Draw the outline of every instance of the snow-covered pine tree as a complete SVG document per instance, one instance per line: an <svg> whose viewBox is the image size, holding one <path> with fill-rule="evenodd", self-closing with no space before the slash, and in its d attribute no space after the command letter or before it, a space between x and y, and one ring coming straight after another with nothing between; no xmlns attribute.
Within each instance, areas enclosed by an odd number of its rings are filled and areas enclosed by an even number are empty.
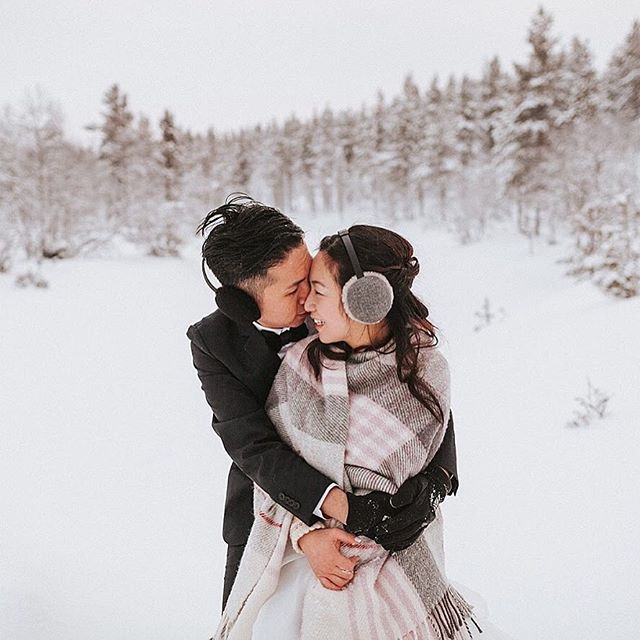
<svg viewBox="0 0 640 640"><path fill-rule="evenodd" d="M182 205L177 201L166 201L165 184L166 175L161 143L154 135L149 119L141 114L132 129L132 144L130 150L127 169L129 182L129 202L126 220L121 224L120 229L126 238L141 245L148 254L156 256L177 256L182 242Z"/></svg>
<svg viewBox="0 0 640 640"><path fill-rule="evenodd" d="M20 184L20 177L18 173L18 133L13 110L9 105L5 105L0 112L0 274L9 271L18 248L16 207Z"/></svg>
<svg viewBox="0 0 640 640"><path fill-rule="evenodd" d="M552 156L555 168L556 181L550 186L556 190L556 196L553 202L557 215L550 217L550 237L555 238L555 223L568 220L581 211L585 204L598 193L598 185L602 172L602 160L607 148L602 146L602 120L600 116L602 101L597 75L593 65L591 53L586 43L576 37L571 42L569 50L564 54L560 72L566 104L563 108L562 118L563 126L556 131L552 141L553 149Z"/></svg>
<svg viewBox="0 0 640 640"><path fill-rule="evenodd" d="M437 75L432 80L425 99L425 119L426 123L425 152L428 173L426 179L427 184L434 199L441 219L446 221L447 211L447 203L451 185L451 181L453 161L453 133L450 125L455 97L455 84L454 79L450 78L446 93L441 92Z"/></svg>
<svg viewBox="0 0 640 640"><path fill-rule="evenodd" d="M468 242L478 237L484 230L486 213L478 197L478 192L483 187L481 180L484 166L482 155L484 138L480 123L480 119L482 112L480 104L480 85L465 75L461 79L455 97L454 110L455 118L451 125L454 131L453 166L457 204L453 218L455 228L462 242Z"/></svg>
<svg viewBox="0 0 640 640"><path fill-rule="evenodd" d="M386 104L386 100L382 91L378 91L375 105L372 110L367 131L367 147L371 149L369 178L371 187L371 197L373 210L382 217L389 215L392 210L392 184L391 175L393 171L394 154L391 127L390 106Z"/></svg>
<svg viewBox="0 0 640 640"><path fill-rule="evenodd" d="M181 194L180 184L182 175L182 157L180 146L180 132L176 126L174 116L169 110L165 110L159 124L160 128L160 144L161 164L163 171L164 193L165 200L170 202L179 199Z"/></svg>
<svg viewBox="0 0 640 640"><path fill-rule="evenodd" d="M564 110L568 102L562 77L563 56L556 50L557 39L551 34L552 18L541 7L533 17L527 39L531 47L528 63L515 65L516 74L515 101L508 134L511 171L508 188L517 205L518 215L518 230L529 237L539 236L543 214L552 215L554 207L553 201L555 176L552 140L565 119Z"/></svg>
<svg viewBox="0 0 640 640"><path fill-rule="evenodd" d="M628 192L615 197L592 202L585 206L581 214L574 217L573 224L573 234L575 241L573 253L569 260L569 274L580 277L588 277L604 291L618 297L626 298L640 295L640 206Z"/></svg>
<svg viewBox="0 0 640 640"><path fill-rule="evenodd" d="M423 102L418 88L410 73L404 80L402 95L395 99L389 112L391 137L390 142L389 177L391 190L395 194L394 201L398 203L399 213L412 217L416 209L416 204L421 215L424 210L424 181L426 176L424 156L425 142L425 112Z"/></svg>
<svg viewBox="0 0 640 640"><path fill-rule="evenodd" d="M116 225L126 219L131 200L130 188L131 184L129 173L132 152L135 139L133 124L134 117L128 106L127 95L120 92L119 86L115 84L104 94L103 103L106 109L102 114L103 121L99 128L102 134L99 157L106 165L109 177L106 196L109 215Z"/></svg>
<svg viewBox="0 0 640 640"><path fill-rule="evenodd" d="M479 127L482 137L482 150L485 154L485 158L493 155L496 148L504 138L505 121L504 114L508 106L510 87L508 75L504 72L498 58L494 57L485 67L480 83L480 104Z"/></svg>
<svg viewBox="0 0 640 640"><path fill-rule="evenodd" d="M596 71L593 62L593 56L586 42L575 36L571 42L570 47L565 57L565 64L563 69L566 85L565 91L567 103L563 121L572 123L579 119L586 120L593 118L597 113L601 104L600 89Z"/></svg>
<svg viewBox="0 0 640 640"><path fill-rule="evenodd" d="M490 218L500 219L510 215L508 200L505 196L506 186L510 177L510 166L508 160L508 149L509 119L513 111L513 80L504 70L498 58L494 57L485 67L478 87L479 99L478 132L481 139L476 161L478 165L477 178L475 186L476 192L477 233L482 235Z"/></svg>
<svg viewBox="0 0 640 640"><path fill-rule="evenodd" d="M479 124L480 109L478 90L478 85L465 74L461 80L456 98L455 110L456 120L454 125L455 133L455 156L462 173L478 158L482 140L482 136Z"/></svg>
<svg viewBox="0 0 640 640"><path fill-rule="evenodd" d="M296 208L296 200L295 196L298 176L301 170L300 165L300 140L302 133L302 124L296 116L292 114L284 123L284 127L280 129L275 149L278 168L281 174L283 189L283 197L280 206L286 210L294 212Z"/></svg>
<svg viewBox="0 0 640 640"><path fill-rule="evenodd" d="M249 193L251 190L251 181L254 173L255 159L253 156L253 132L249 129L242 129L232 135L231 145L228 148L229 155L228 160L230 176L229 192L242 192Z"/></svg>
<svg viewBox="0 0 640 640"><path fill-rule="evenodd" d="M316 179L317 191L320 195L321 206L324 211L332 211L335 205L335 159L337 143L337 138L335 128L335 121L333 111L328 107L323 110L317 121L317 125L314 134L313 151L316 158Z"/></svg>
<svg viewBox="0 0 640 640"><path fill-rule="evenodd" d="M336 122L336 131L337 147L335 159L336 193L337 209L342 214L347 206L353 202L356 189L354 184L357 175L356 160L357 156L360 152L360 147L358 120L355 113L349 110L344 110L337 115Z"/></svg>
<svg viewBox="0 0 640 640"><path fill-rule="evenodd" d="M317 204L315 191L314 176L316 169L316 156L313 141L313 134L315 126L317 122L315 115L312 120L302 125L301 135L299 140L300 148L298 153L300 161L300 186L303 198L309 211L315 213L317 209Z"/></svg>
<svg viewBox="0 0 640 640"><path fill-rule="evenodd" d="M610 61L604 77L609 105L614 112L620 113L633 120L638 120L640 116L640 20L634 20L630 33L627 36L623 45L616 50Z"/></svg>

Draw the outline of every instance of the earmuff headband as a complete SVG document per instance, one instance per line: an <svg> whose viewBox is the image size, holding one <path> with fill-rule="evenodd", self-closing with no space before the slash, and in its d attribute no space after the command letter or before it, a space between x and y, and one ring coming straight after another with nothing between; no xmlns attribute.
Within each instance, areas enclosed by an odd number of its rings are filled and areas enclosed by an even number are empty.
<svg viewBox="0 0 640 640"><path fill-rule="evenodd" d="M218 291L218 287L215 287L210 280L206 272L206 265L205 258L203 258L202 261L202 271L204 279L206 283L209 287L211 289L215 292L217 293Z"/></svg>
<svg viewBox="0 0 640 640"><path fill-rule="evenodd" d="M217 287L212 283L207 274L205 258L202 258L202 271L205 281L209 288L215 292L216 305L220 311L232 320L240 324L251 323L258 320L261 314L258 304L248 293L234 286L224 285Z"/></svg>
<svg viewBox="0 0 640 640"><path fill-rule="evenodd" d="M339 230L338 234L342 240L355 273L356 277L359 278L363 277L363 272L361 267L351 239L349 233L348 229L344 229L340 231Z"/></svg>
<svg viewBox="0 0 640 640"><path fill-rule="evenodd" d="M363 272L348 230L342 230L337 233L342 241L352 266L355 273L344 285L341 296L345 312L351 319L364 324L376 324L382 321L392 307L394 296L393 288L386 277L381 273L370 271Z"/></svg>

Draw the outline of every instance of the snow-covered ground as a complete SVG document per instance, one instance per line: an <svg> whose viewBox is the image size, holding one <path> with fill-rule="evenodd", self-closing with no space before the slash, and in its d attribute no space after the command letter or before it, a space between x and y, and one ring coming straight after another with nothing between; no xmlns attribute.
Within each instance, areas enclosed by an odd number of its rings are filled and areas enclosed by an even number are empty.
<svg viewBox="0 0 640 640"><path fill-rule="evenodd" d="M180 259L129 258L76 260L46 266L49 290L17 290L12 277L0 275L0 638L8 640L178 640L207 638L216 626L225 553L220 533L228 459L209 424L210 416L191 363L185 328L213 308L210 293L201 281L196 244ZM444 337L443 344L451 364L461 490L444 504L448 576L479 595L493 622L518 640L577 640L630 639L636 636L640 590L639 534L640 520L640 299L619 302L605 297L589 283L577 284L562 276L559 248L540 244L530 256L526 243L506 233L463 248L450 236L407 222L401 229L414 243L423 268L417 285ZM611 416L582 429L568 429L577 396L585 394L588 380L611 395ZM346 225L335 217L309 220L311 248L321 236ZM473 330L485 298L501 317L481 331Z"/></svg>

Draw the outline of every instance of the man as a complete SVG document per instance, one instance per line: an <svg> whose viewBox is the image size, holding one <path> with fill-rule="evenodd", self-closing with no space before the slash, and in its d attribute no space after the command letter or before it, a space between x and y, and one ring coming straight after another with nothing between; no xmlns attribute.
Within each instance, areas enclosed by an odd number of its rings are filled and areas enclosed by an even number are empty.
<svg viewBox="0 0 640 640"><path fill-rule="evenodd" d="M409 546L435 517L435 510L445 496L458 490L453 423L451 419L442 445L427 470L404 483L393 497L378 491L360 497L343 492L331 480L305 462L280 439L263 408L286 346L308 335L304 303L309 291L308 276L311 261L302 230L281 212L244 197L236 197L208 214L198 229L206 237L203 246L203 275L215 292L218 310L188 328L193 359L206 399L213 411L213 427L231 458L223 525L223 537L228 546L223 595L224 609L253 521L253 482L308 526L327 516L345 523L346 531L334 528L312 530L299 543L319 581L328 589L342 589L351 579L356 561L339 553L341 542L353 542L355 533L369 536L393 552ZM213 287L206 275L205 262L222 286Z"/></svg>

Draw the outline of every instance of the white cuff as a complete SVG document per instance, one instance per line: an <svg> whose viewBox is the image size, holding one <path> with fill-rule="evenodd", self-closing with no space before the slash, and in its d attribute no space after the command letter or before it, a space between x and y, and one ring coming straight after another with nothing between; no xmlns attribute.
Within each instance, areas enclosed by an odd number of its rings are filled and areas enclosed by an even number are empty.
<svg viewBox="0 0 640 640"><path fill-rule="evenodd" d="M326 489L313 512L313 514L320 518L324 519L325 517L321 510L321 507L324 501L331 489L338 486L336 483L331 483Z"/></svg>

